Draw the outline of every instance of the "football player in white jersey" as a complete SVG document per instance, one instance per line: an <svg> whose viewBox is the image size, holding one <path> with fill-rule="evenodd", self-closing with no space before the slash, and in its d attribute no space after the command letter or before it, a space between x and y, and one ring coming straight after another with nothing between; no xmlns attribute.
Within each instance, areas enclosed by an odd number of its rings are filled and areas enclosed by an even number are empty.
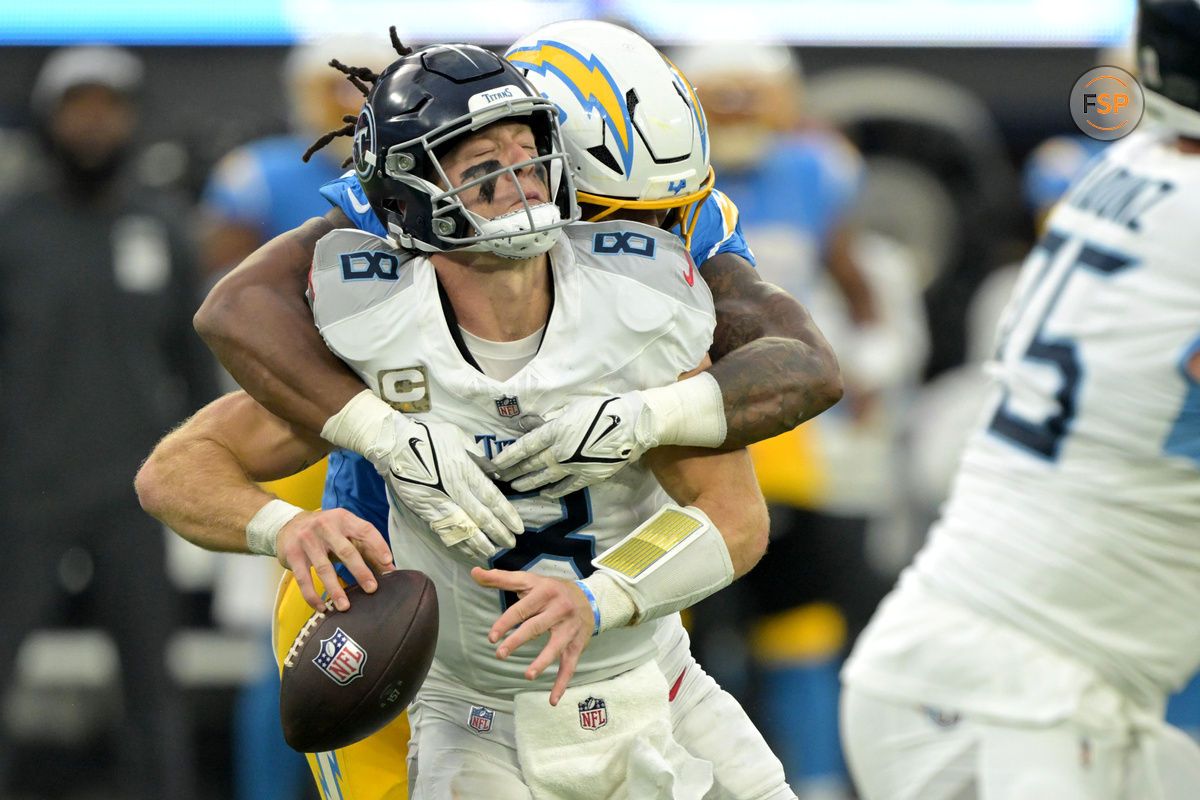
<svg viewBox="0 0 1200 800"><path fill-rule="evenodd" d="M1196 0L1140 0L1137 53L1149 114L1156 122L1112 144L1058 205L1025 263L998 330L993 395L962 455L953 490L925 545L859 640L843 672L843 745L864 800L1102 800L1195 798L1200 792L1200 748L1162 720L1166 696L1183 685L1200 665L1200 278L1200 9Z"/></svg>
<svg viewBox="0 0 1200 800"><path fill-rule="evenodd" d="M411 453L395 480L434 482L444 473L446 440L485 458L572 401L601 392L624 391L650 405L677 387L671 380L704 360L715 318L711 295L676 236L629 221L562 229L574 203L555 124L557 111L511 66L478 47L430 47L400 60L379 76L358 121L355 169L395 242L351 229L333 232L318 245L310 292L321 334L374 391L360 394L329 422L363 449L409 428L379 429L368 409L386 395L401 405L408 425L427 432L404 443ZM676 611L716 590L753 565L765 547L764 508L745 452L655 449L615 478L556 497L530 493L515 495L527 530L490 560L455 529L432 529L393 495L389 527L398 565L423 569L437 580L443 621L436 664L414 708L410 776L417 796L605 796L619 786L631 796L792 797L778 764L738 706L692 663ZM286 454L297 465L330 445L297 437L277 420L245 438L210 423L238 404L266 416L243 395L230 395L184 427L203 430L184 447L216 445L232 457L198 489L188 456L164 465L166 440L138 477L146 507L204 546L292 556L307 546L286 504L266 503L246 481ZM614 428L625 407L610 402L577 456L598 461L627 456ZM377 534L364 530L352 536L378 570L391 565ZM344 538L330 547L366 585L371 578L356 547ZM637 570L629 562L648 545L662 552ZM687 508L664 506L663 485ZM545 645L521 648L548 630ZM495 569L470 568L482 559ZM557 675L543 674L557 660Z"/></svg>
<svg viewBox="0 0 1200 800"><path fill-rule="evenodd" d="M757 277L738 227L736 207L712 188L706 124L690 85L672 67L667 81L659 78L665 68L661 54L634 33L604 22L570 21L543 27L515 44L508 55L561 110L575 175L591 220L614 212L678 230L689 242L700 273L714 293L718 315L711 355L715 364L656 409L627 404L617 435L632 445L628 454L605 464L569 458L606 397L584 400L499 456L498 465L520 490L558 481L557 490L579 488L619 470L664 432L683 444L734 448L790 430L835 403L842 393L835 355L799 301ZM362 382L328 351L315 332L303 294L315 239L336 227L378 228L375 212L355 194L356 179L338 193L326 192L340 207L263 246L215 288L196 315L196 327L237 381L272 412L310 432L337 436L328 420L362 390ZM402 491L401 498L433 525L458 526L486 550L521 529L515 510L491 490L483 472L464 462L460 471L447 476L444 493L422 500ZM375 449L365 455L386 475L392 454ZM707 224L713 229L704 240L712 247L698 247L699 228Z"/></svg>

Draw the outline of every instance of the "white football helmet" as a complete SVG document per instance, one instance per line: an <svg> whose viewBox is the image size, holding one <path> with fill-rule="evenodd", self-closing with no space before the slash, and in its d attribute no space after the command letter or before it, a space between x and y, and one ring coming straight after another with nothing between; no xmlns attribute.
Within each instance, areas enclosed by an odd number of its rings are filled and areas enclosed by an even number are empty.
<svg viewBox="0 0 1200 800"><path fill-rule="evenodd" d="M527 79L560 109L559 121L572 168L579 203L599 206L602 210L588 218L593 222L621 209L643 210L676 209L683 237L689 241L699 206L712 190L713 175L709 162L709 138L704 112L691 86L671 63L640 35L612 23L588 20L574 20L548 24L517 41L508 51L505 58L524 71Z"/></svg>

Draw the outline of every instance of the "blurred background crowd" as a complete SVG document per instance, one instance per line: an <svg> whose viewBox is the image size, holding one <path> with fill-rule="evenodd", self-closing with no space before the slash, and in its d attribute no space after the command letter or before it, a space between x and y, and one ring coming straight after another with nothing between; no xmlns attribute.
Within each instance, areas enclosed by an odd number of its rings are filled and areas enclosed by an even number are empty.
<svg viewBox="0 0 1200 800"><path fill-rule="evenodd" d="M499 48L548 20L585 16L628 22L661 47L696 86L708 116L717 184L737 205L760 272L803 300L839 354L848 391L839 406L791 434L754 446L755 464L773 512L771 551L753 573L689 615L699 661L745 704L775 747L804 800L849 800L836 732L837 669L849 645L918 545L947 490L958 449L982 397L982 366L1016 264L1034 240L1041 217L1101 144L1077 134L1066 102L1078 75L1098 64L1129 65L1124 51L1135 3L990 2L986 15L937 2L738 3L738 21L712 26L729 4L689 3L691 15L627 9L620 3L489 3L485 14L452 14L463 3L313 4L308 22L327 14L330 25L252 28L254 3L208 5L196 20L120 20L113 11L52 26L49 13L0 8L0 376L4 517L0 556L16 580L3 621L0 798L313 798L304 759L284 748L277 731L275 674L266 640L277 567L267 559L208 554L155 529L133 498L132 474L160 435L229 384L191 329L191 315L207 287L264 241L327 209L315 188L340 173L348 138L300 162L311 141L357 111L362 98L328 60L380 68L391 60L386 25L395 24L406 44L462 40ZM275 490L299 505L319 504L321 466ZM1196 731L1181 702L1174 721Z"/></svg>

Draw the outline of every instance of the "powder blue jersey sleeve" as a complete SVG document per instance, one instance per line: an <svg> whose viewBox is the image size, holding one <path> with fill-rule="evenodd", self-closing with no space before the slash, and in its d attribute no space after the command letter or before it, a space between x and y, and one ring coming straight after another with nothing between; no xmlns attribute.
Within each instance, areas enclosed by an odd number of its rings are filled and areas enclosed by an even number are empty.
<svg viewBox="0 0 1200 800"><path fill-rule="evenodd" d="M367 459L350 451L338 449L330 453L322 502L322 508L343 508L374 525L389 543L388 526L389 508L383 479ZM339 563L335 568L342 579L350 583L355 582L348 569Z"/></svg>
<svg viewBox="0 0 1200 800"><path fill-rule="evenodd" d="M349 171L323 185L320 190L321 195L331 204L343 211L356 228L386 238L387 233L372 209L358 179L353 171Z"/></svg>
<svg viewBox="0 0 1200 800"><path fill-rule="evenodd" d="M701 266L707 259L722 253L732 253L743 257L752 264L756 263L753 255L743 235L737 206L722 191L714 189L700 208L698 220L693 231L690 247L690 252L694 262ZM680 230L676 227L672 230L678 235Z"/></svg>

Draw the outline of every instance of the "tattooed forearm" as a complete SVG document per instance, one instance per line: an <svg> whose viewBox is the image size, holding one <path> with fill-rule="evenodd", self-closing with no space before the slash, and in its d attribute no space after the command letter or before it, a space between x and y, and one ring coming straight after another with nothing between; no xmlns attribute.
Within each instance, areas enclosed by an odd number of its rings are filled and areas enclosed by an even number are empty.
<svg viewBox="0 0 1200 800"><path fill-rule="evenodd" d="M325 420L364 388L357 376L328 350L315 327L304 294L316 241L331 230L350 224L344 215L336 210L276 238L259 248L213 288L193 319L197 331L234 378L262 405L303 430L319 433Z"/></svg>
<svg viewBox="0 0 1200 800"><path fill-rule="evenodd" d="M709 369L722 388L728 431L724 447L735 448L783 433L827 409L841 398L842 384L835 355L803 306L787 292L760 280L754 268L738 256L722 255L707 260L700 270L715 297L717 322L711 354L715 364Z"/></svg>
<svg viewBox="0 0 1200 800"><path fill-rule="evenodd" d="M830 360L799 340L767 337L749 343L716 362L710 369L722 389L728 431L723 447L733 449L784 433L833 405L841 395L840 380L836 380L836 362L830 370Z"/></svg>

